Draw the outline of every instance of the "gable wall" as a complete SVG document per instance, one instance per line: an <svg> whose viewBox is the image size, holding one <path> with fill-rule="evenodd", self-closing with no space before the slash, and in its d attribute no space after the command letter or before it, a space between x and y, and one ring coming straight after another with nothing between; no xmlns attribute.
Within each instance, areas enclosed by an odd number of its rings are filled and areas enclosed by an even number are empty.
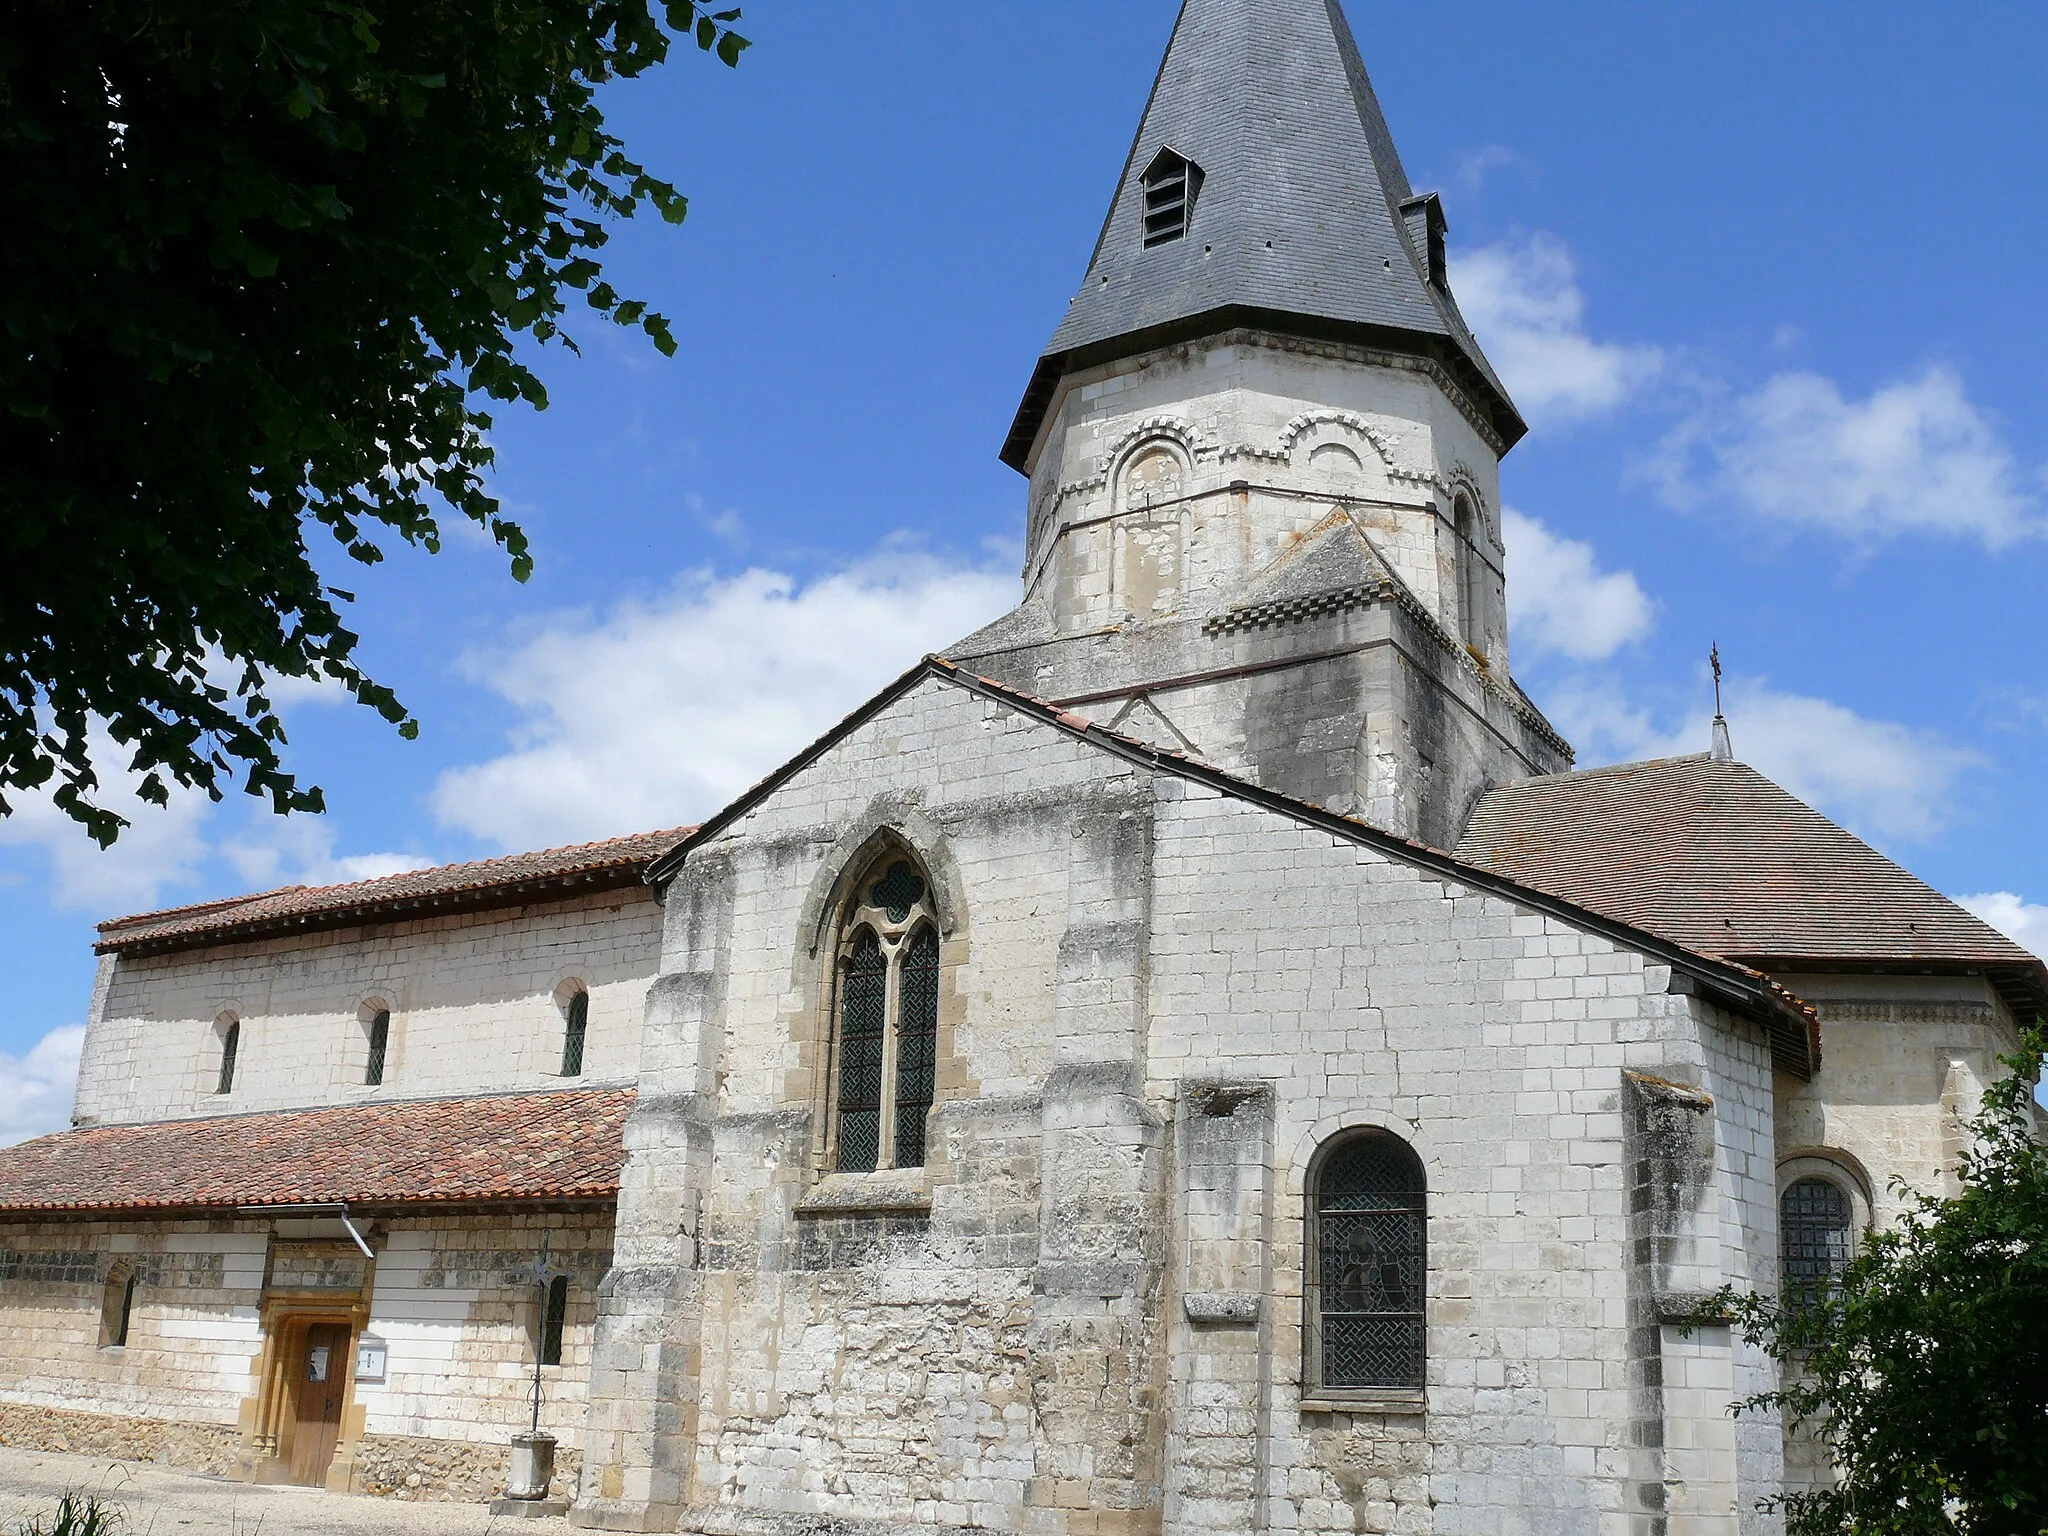
<svg viewBox="0 0 2048 1536"><path fill-rule="evenodd" d="M118 957L98 988L83 1053L75 1115L83 1121L128 1122L390 1098L530 1089L558 1084L564 1020L554 989L574 976L591 995L583 1083L627 1082L636 1072L642 1006L658 959L660 911L644 887L633 887L539 905L359 927L154 956ZM368 1046L359 1010L373 996L390 1004L391 1021L384 1083L375 1090L362 1084ZM233 1092L216 1095L220 1048L214 1021L230 1010L242 1020Z"/></svg>
<svg viewBox="0 0 2048 1536"><path fill-rule="evenodd" d="M825 1515L1048 1532L1379 1528L1592 1531L1662 1501L1732 1534L1776 1472L1776 1436L1738 1438L1724 1407L1755 1366L1722 1336L1684 1341L1671 1321L1697 1292L1769 1269L1773 1231L1767 1050L1759 1029L1667 991L1665 970L1610 942L1113 755L933 680L883 710L698 851L671 888L664 976L655 989L609 1306L599 1325L584 1511L605 1523L661 1522L692 1507L756 1511L767 1530ZM805 957L819 892L875 826L893 819L943 867L962 921L942 952L941 1088L928 1170L895 1176L829 1174L820 1153L821 961ZM1302 1180L1315 1144L1359 1122L1389 1125L1417 1146L1431 1171L1432 1325L1427 1413L1301 1406ZM1662 1121L1629 1096L1624 1067L1679 1082L1681 1147L1651 1148ZM1677 1171L1644 1176L1652 1152Z"/></svg>

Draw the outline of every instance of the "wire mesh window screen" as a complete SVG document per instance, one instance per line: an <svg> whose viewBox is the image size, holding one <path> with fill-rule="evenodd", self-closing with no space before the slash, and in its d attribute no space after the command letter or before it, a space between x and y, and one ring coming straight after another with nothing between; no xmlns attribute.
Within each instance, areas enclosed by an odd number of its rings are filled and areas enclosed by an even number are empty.
<svg viewBox="0 0 2048 1536"><path fill-rule="evenodd" d="M221 1038L221 1051L216 1094L225 1095L232 1091L235 1075L239 1041L239 1020L228 1025Z"/></svg>
<svg viewBox="0 0 2048 1536"><path fill-rule="evenodd" d="M1411 1150L1389 1135L1354 1138L1331 1153L1322 1165L1315 1192L1315 1252L1317 1261L1320 1384L1326 1388L1419 1389L1424 1383L1425 1197L1422 1169Z"/></svg>
<svg viewBox="0 0 2048 1536"><path fill-rule="evenodd" d="M877 935L865 929L856 940L842 973L838 1099L838 1166L841 1171L873 1171L878 1160L888 964Z"/></svg>
<svg viewBox="0 0 2048 1536"><path fill-rule="evenodd" d="M580 1076L582 1072L587 1028L589 998L587 992L578 991L569 998L566 1011L564 1042L561 1065L561 1075L567 1077Z"/></svg>
<svg viewBox="0 0 2048 1536"><path fill-rule="evenodd" d="M895 1166L921 1167L926 1159L925 1137L926 1117L934 1098L939 962L939 943L936 931L926 926L915 935L903 957L899 991L896 1073Z"/></svg>
<svg viewBox="0 0 2048 1536"><path fill-rule="evenodd" d="M1804 1177L1792 1183L1780 1199L1781 1270L1784 1289L1790 1294L1832 1284L1849 1261L1853 1245L1853 1214L1847 1194L1835 1183L1823 1177Z"/></svg>
<svg viewBox="0 0 2048 1536"><path fill-rule="evenodd" d="M374 1015L369 1025L368 1053L364 1081L366 1085L380 1085L384 1080L388 1042L390 1015L388 1010L380 1009Z"/></svg>

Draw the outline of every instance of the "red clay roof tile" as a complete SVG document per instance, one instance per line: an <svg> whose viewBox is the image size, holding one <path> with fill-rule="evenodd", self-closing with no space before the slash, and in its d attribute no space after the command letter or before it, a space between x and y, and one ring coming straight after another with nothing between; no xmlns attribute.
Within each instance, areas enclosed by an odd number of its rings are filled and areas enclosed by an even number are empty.
<svg viewBox="0 0 2048 1536"><path fill-rule="evenodd" d="M99 925L98 952L182 948L281 931L301 931L373 919L394 920L420 908L447 910L503 904L504 898L540 887L613 886L634 883L647 864L680 843L692 829L686 827L419 870L344 884L316 887L298 886L114 919Z"/></svg>
<svg viewBox="0 0 2048 1536"><path fill-rule="evenodd" d="M632 1089L594 1088L481 1097L349 1105L141 1124L81 1127L0 1149L0 1212L119 1210L206 1210L343 1202L360 1206L614 1199L623 1160L623 1124L636 1095Z"/></svg>

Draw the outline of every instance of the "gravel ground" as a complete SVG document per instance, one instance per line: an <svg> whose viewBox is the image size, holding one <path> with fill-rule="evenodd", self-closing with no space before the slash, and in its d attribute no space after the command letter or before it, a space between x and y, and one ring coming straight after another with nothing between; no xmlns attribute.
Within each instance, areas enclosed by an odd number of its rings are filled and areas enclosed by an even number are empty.
<svg viewBox="0 0 2048 1536"><path fill-rule="evenodd" d="M61 1493L71 1489L93 1492L122 1506L127 1536L353 1536L357 1533L387 1533L396 1536L519 1536L560 1536L569 1529L564 1519L513 1519L493 1517L484 1505L401 1501L291 1487L255 1486L170 1470L153 1464L0 1447L0 1532L13 1536L24 1521L52 1511Z"/></svg>

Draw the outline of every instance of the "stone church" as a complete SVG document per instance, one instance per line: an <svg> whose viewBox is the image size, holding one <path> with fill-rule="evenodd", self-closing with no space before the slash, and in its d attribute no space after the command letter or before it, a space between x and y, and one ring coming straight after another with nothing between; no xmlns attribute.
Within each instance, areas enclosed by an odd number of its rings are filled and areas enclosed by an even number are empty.
<svg viewBox="0 0 2048 1536"><path fill-rule="evenodd" d="M1705 1293L1823 1277L1896 1208L1893 1183L1943 1188L1966 1114L2048 992L2042 963L1726 752L1587 770L1512 678L1498 464L1526 429L1447 285L1443 205L1410 186L1337 0L1186 0L1082 284L1033 371L1001 454L1029 483L1022 599L1002 620L918 665L701 826L322 889L295 888L104 923L73 1130L0 1152L0 1440L148 1457L224 1475L420 1497L489 1497L537 1404L579 1526L736 1533L965 1529L1075 1536L1162 1532L1765 1533L1759 1498L1825 1470L1773 1420L1727 1412L1774 1369L1726 1328L1680 1326Z"/></svg>

